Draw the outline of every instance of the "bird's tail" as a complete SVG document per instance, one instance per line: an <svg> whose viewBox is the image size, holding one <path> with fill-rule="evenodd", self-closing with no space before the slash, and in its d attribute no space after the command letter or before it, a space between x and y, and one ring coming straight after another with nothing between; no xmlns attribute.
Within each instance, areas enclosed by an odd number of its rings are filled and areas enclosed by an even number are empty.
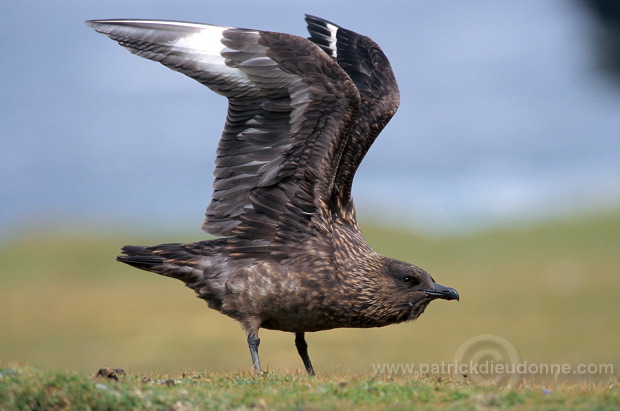
<svg viewBox="0 0 620 411"><path fill-rule="evenodd" d="M121 251L122 255L118 256L117 260L137 268L180 280L191 288L195 289L203 285L214 275L213 269L221 255L226 239L221 239L188 244L171 243L154 246L124 246Z"/></svg>

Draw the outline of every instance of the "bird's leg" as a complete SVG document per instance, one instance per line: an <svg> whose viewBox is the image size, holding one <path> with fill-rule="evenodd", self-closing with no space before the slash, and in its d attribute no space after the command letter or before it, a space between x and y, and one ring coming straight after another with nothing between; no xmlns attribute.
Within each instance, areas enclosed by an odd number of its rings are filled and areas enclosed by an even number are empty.
<svg viewBox="0 0 620 411"><path fill-rule="evenodd" d="M295 344L299 354L309 375L315 375L311 361L308 354L307 348L308 346L305 340L304 336L304 332L297 332L295 335Z"/></svg>
<svg viewBox="0 0 620 411"><path fill-rule="evenodd" d="M258 347L260 343L260 340L257 334L248 334L247 340L250 351L251 356L254 369L256 373L260 373L260 362L258 352Z"/></svg>

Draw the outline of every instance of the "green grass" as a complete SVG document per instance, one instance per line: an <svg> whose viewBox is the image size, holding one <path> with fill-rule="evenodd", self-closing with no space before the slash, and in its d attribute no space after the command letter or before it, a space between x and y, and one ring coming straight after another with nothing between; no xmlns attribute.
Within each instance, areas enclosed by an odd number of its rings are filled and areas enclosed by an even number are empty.
<svg viewBox="0 0 620 411"><path fill-rule="evenodd" d="M197 404L188 397L221 407L294 407L298 397L301 408L341 408L365 403L388 407L442 408L453 400L456 408L481 408L522 404L522 408L617 408L620 361L620 211L454 236L423 236L366 223L362 228L369 243L380 252L427 268L438 282L458 289L461 302L435 301L416 322L376 329L339 329L307 335L311 357L319 376L311 381L299 373L301 365L290 334L261 329L261 358L268 374L258 378L248 373L251 363L244 335L236 322L214 311L179 282L119 264L113 260L121 245L195 241L202 238L201 233L140 236L134 234L89 232L86 228L67 231L40 228L7 238L0 246L0 362L3 367L0 390L14 401L26 401L33 396L54 393L73 404L105 397L110 404L147 404L147 396L155 408L174 408L176 404ZM522 360L532 364L611 364L613 373L526 375L524 387L511 389L481 384L459 375L404 373L392 376L374 373L375 364L427 364L450 363L463 342L482 333L500 336L515 346ZM92 375L102 366L127 369L128 376L118 382L90 380ZM155 381L171 378L177 382L174 387L162 386ZM314 397L328 392L333 404ZM283 398L288 389L294 391L290 400ZM158 406L161 395L169 406ZM303 402L302 392L314 399ZM141 375L152 376L144 383Z"/></svg>
<svg viewBox="0 0 620 411"><path fill-rule="evenodd" d="M353 407L357 409L521 409L566 409L611 410L620 407L617 382L570 386L564 385L554 386L528 385L517 389L471 384L433 378L412 378L360 375L307 377L299 374L265 373L259 376L248 373L187 373L177 376L160 375L144 376L137 375L119 376L117 380L100 377L91 377L76 373L43 371L22 367L0 368L0 403L4 409L26 410L31 409L95 409L99 410L146 409L190 410L195 409L342 409Z"/></svg>

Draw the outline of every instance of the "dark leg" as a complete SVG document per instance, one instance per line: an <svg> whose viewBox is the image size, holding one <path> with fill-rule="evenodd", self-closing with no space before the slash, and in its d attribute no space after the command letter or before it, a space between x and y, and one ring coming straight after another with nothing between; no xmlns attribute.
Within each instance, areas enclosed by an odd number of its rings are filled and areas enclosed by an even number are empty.
<svg viewBox="0 0 620 411"><path fill-rule="evenodd" d="M308 346L305 340L304 336L304 332L297 332L295 335L295 344L299 354L309 375L315 375L308 353L307 348Z"/></svg>
<svg viewBox="0 0 620 411"><path fill-rule="evenodd" d="M260 343L260 340L256 334L249 334L247 340L251 355L253 366L255 372L260 373L260 362L258 352L258 347Z"/></svg>

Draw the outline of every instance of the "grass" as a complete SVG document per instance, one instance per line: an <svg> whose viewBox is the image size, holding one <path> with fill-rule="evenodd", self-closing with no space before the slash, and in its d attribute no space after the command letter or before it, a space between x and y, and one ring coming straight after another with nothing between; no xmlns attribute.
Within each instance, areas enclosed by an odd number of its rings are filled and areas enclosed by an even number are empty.
<svg viewBox="0 0 620 411"><path fill-rule="evenodd" d="M216 407L295 407L298 398L300 408L341 408L352 406L443 408L448 405L460 408L508 407L613 409L618 407L617 373L620 366L620 212L611 212L456 236L424 236L370 224L362 227L368 242L381 253L423 266L442 284L456 288L461 295L461 302L435 301L416 322L376 329L344 329L308 334L307 339L318 378L309 379L299 372L301 365L290 334L261 329L261 357L268 373L258 378L248 373L250 358L243 333L236 322L210 309L177 281L130 268L113 261L123 244L151 244L200 240L200 233L144 236L101 232L48 230L26 231L0 242L0 350L0 405L32 400L40 408L63 408L62 403L43 407L41 396L68 400L70 405L93 402L105 397L108 405L92 408L145 406L150 400L153 408L171 408L203 401ZM526 375L524 386L511 388L476 382L471 378L434 372L382 374L373 372L377 364L425 364L450 363L465 340L490 333L508 340L528 364L567 364L574 370L579 364L611 364L613 372ZM101 367L119 367L128 372L119 382L91 378ZM169 379L175 380L174 388L157 383ZM318 399L319 393L328 393L326 400Z"/></svg>
<svg viewBox="0 0 620 411"><path fill-rule="evenodd" d="M617 383L546 386L530 384L520 388L499 388L488 385L479 385L434 378L405 378L401 376L378 376L360 375L308 377L300 374L265 373L257 376L246 372L236 373L184 373L178 376L158 375L146 376L134 375L120 375L114 379L102 377L91 377L76 373L44 371L25 367L0 368L0 403L6 409L26 410L31 409L95 409L99 410L140 409L192 410L199 409L342 409L354 407L358 409L515 409L519 410L540 409L617 409L620 405Z"/></svg>

